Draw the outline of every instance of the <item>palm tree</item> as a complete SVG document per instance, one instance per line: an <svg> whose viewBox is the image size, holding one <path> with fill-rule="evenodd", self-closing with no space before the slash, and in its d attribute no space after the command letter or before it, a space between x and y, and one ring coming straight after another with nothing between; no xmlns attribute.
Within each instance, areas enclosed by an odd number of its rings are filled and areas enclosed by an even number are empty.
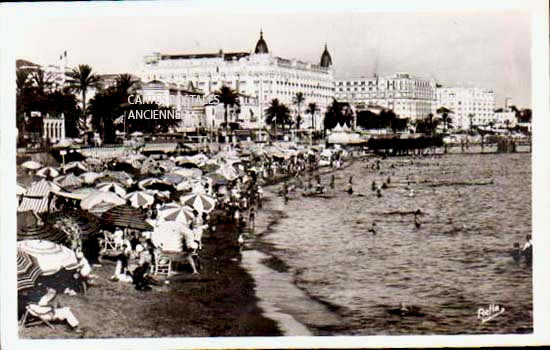
<svg viewBox="0 0 550 350"><path fill-rule="evenodd" d="M230 88L224 85L216 93L218 99L224 106L224 118L225 128L227 132L228 126L228 106L240 106L239 98L237 93Z"/></svg>
<svg viewBox="0 0 550 350"><path fill-rule="evenodd" d="M452 127L452 120L449 115L449 114L454 113L453 111L445 107L439 107L441 108L437 109L436 113L440 115L443 123L444 131L445 133L449 127Z"/></svg>
<svg viewBox="0 0 550 350"><path fill-rule="evenodd" d="M17 92L21 93L24 90L29 87L29 79L30 73L28 70L24 69L17 69L16 74L16 84Z"/></svg>
<svg viewBox="0 0 550 350"><path fill-rule="evenodd" d="M300 129L301 121L301 106L302 104L305 100L305 98L302 92L297 92L293 99L293 103L298 106L298 113L296 119L296 129Z"/></svg>
<svg viewBox="0 0 550 350"><path fill-rule="evenodd" d="M288 124L291 119L290 112L289 108L285 105L280 103L278 99L274 98L271 102L269 106L265 111L266 117L266 124L270 124L272 128L275 128L275 139L277 139L277 124L281 124L283 131L284 135L284 128L285 124Z"/></svg>
<svg viewBox="0 0 550 350"><path fill-rule="evenodd" d="M318 109L317 104L314 102L312 102L308 104L308 107L306 111L307 114L311 114L312 120L312 129L315 130L315 120L314 116Z"/></svg>
<svg viewBox="0 0 550 350"><path fill-rule="evenodd" d="M50 91L51 88L53 84L53 77L51 73L47 72L45 72L41 69L34 71L31 75L31 77L32 81L37 88L39 93L44 94Z"/></svg>
<svg viewBox="0 0 550 350"><path fill-rule="evenodd" d="M89 66L84 64L72 69L71 71L66 74L69 79L67 82L68 84L68 88L72 90L79 91L82 95L82 120L84 127L86 124L86 94L89 88L93 88L98 86L100 81L100 77L92 73L92 68Z"/></svg>
<svg viewBox="0 0 550 350"><path fill-rule="evenodd" d="M126 95L130 93L130 91L138 81L138 80L134 79L132 75L131 74L123 73L125 74L120 74L116 77L115 82L116 80L116 87L118 91L119 92L124 95Z"/></svg>

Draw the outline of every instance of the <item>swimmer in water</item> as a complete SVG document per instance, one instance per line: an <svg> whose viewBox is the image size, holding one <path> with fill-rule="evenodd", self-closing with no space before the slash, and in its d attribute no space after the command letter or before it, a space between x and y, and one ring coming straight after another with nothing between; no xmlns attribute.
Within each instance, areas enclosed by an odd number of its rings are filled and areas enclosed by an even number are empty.
<svg viewBox="0 0 550 350"><path fill-rule="evenodd" d="M514 243L512 252L511 253L513 258L515 262L519 262L521 258L522 254L522 251L518 242L517 242L515 243Z"/></svg>
<svg viewBox="0 0 550 350"><path fill-rule="evenodd" d="M419 229L421 227L421 223L418 217L418 216L420 213L420 212L418 209L415 213L414 218L414 223L416 228Z"/></svg>
<svg viewBox="0 0 550 350"><path fill-rule="evenodd" d="M382 197L382 194L380 189L378 189L377 192L377 196L378 198Z"/></svg>
<svg viewBox="0 0 550 350"><path fill-rule="evenodd" d="M330 187L333 188L334 188L335 184L335 177L333 173L331 176Z"/></svg>
<svg viewBox="0 0 550 350"><path fill-rule="evenodd" d="M388 176L387 181L388 185L389 184L391 183L391 179L390 176Z"/></svg>
<svg viewBox="0 0 550 350"><path fill-rule="evenodd" d="M350 184L348 185L352 185L353 183L353 176L350 176L349 181L348 183Z"/></svg>
<svg viewBox="0 0 550 350"><path fill-rule="evenodd" d="M376 191L377 187L376 183L374 180L372 183L372 191Z"/></svg>
<svg viewBox="0 0 550 350"><path fill-rule="evenodd" d="M388 187L386 183L387 182L384 182L381 187L383 189L387 189Z"/></svg>
<svg viewBox="0 0 550 350"><path fill-rule="evenodd" d="M415 196L415 192L414 189L410 188L409 191L409 197L413 197Z"/></svg>
<svg viewBox="0 0 550 350"><path fill-rule="evenodd" d="M368 231L370 234L371 232L374 237L377 234L376 229L376 222L373 222L371 227Z"/></svg>

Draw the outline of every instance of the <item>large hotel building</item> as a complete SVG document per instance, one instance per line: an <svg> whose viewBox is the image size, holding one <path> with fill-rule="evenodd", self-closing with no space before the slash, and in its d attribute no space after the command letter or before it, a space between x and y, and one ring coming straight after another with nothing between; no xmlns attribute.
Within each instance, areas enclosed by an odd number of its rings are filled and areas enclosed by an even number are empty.
<svg viewBox="0 0 550 350"><path fill-rule="evenodd" d="M405 73L398 73L391 76L381 77L338 79L335 82L335 97L340 101L349 102L353 104L357 110L365 109L369 106L378 106L393 110L400 118L408 118L412 120L421 119L427 117L432 111L436 95L436 84L434 80L430 80L418 78Z"/></svg>
<svg viewBox="0 0 550 350"><path fill-rule="evenodd" d="M157 53L145 56L139 76L144 84L144 89L140 92L145 95L149 93L147 86L155 85L158 91L159 83L167 85L171 95L177 96L197 92L207 95L215 93L223 86L228 86L240 95L248 97L248 111L243 113L242 109L238 116L231 114L238 121L246 125L254 125L249 119L255 120L257 128L264 126L265 110L274 98L285 104L296 114L298 108L292 103L297 92L302 92L305 99L301 106L301 114L304 128L313 125L311 118L305 111L309 103L315 102L319 108L315 116L315 126L319 129L322 125L322 117L328 105L332 102L334 95L332 60L326 45L317 64L293 59L282 58L271 54L261 31L260 36L253 52L225 52L194 54L165 54ZM207 109L206 114L210 112L217 115L211 116L206 115L203 125L216 127L223 122L223 112L218 109Z"/></svg>

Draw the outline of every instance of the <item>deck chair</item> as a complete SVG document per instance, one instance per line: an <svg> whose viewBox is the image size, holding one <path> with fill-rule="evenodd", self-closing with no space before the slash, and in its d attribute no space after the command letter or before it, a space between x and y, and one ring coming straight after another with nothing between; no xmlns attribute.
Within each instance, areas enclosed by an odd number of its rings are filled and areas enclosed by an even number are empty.
<svg viewBox="0 0 550 350"><path fill-rule="evenodd" d="M32 305L27 305L26 310L19 324L23 327L28 327L36 325L45 324L54 331L55 327L49 322L52 320L47 318L51 317L51 313L41 314L39 313L30 306Z"/></svg>
<svg viewBox="0 0 550 350"><path fill-rule="evenodd" d="M108 232L104 232L103 249L105 251L112 251L116 250L116 247L114 239L112 235Z"/></svg>
<svg viewBox="0 0 550 350"><path fill-rule="evenodd" d="M164 275L169 276L171 273L171 259L168 257L164 255L160 254L155 254L155 258L154 275Z"/></svg>

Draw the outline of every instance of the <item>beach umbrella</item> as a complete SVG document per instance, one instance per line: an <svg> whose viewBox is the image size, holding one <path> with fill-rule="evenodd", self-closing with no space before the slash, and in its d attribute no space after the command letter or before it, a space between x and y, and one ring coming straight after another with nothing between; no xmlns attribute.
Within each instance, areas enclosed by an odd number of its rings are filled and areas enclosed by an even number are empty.
<svg viewBox="0 0 550 350"><path fill-rule="evenodd" d="M173 188L171 184L159 179L155 178L150 178L142 180L138 183L138 187L144 190L149 189L153 190L167 191L171 191Z"/></svg>
<svg viewBox="0 0 550 350"><path fill-rule="evenodd" d="M59 176L59 172L56 168L52 167L44 167L37 171L36 174L38 176L46 178L51 177L49 178L54 178L58 176Z"/></svg>
<svg viewBox="0 0 550 350"><path fill-rule="evenodd" d="M174 221L182 223L187 224L191 223L195 217L193 213L193 208L186 205L182 205L174 202L173 203L169 203L162 206L158 211L158 217L166 221Z"/></svg>
<svg viewBox="0 0 550 350"><path fill-rule="evenodd" d="M124 171L107 171L103 174L108 177L113 179L128 187L135 183L135 181L131 175Z"/></svg>
<svg viewBox="0 0 550 350"><path fill-rule="evenodd" d="M232 181L238 178L239 176L239 172L231 165L227 165L217 170L216 173L223 176L225 178L230 181Z"/></svg>
<svg viewBox="0 0 550 350"><path fill-rule="evenodd" d="M101 217L103 224L119 227L135 229L145 231L152 231L153 227L148 223L146 221L146 214L142 210L134 208L128 205L120 205L112 208L103 213Z"/></svg>
<svg viewBox="0 0 550 350"><path fill-rule="evenodd" d="M143 133L138 131L136 131L132 133L131 132L130 136L135 137L143 136Z"/></svg>
<svg viewBox="0 0 550 350"><path fill-rule="evenodd" d="M161 181L174 185L176 185L186 180L185 179L183 176L175 174L165 174L160 177L160 180L163 180Z"/></svg>
<svg viewBox="0 0 550 350"><path fill-rule="evenodd" d="M126 195L126 200L129 200L132 206L137 208L151 205L154 203L155 199L154 195L148 192L144 191L136 191Z"/></svg>
<svg viewBox="0 0 550 350"><path fill-rule="evenodd" d="M41 168L42 167L41 163L34 161L30 160L32 161L27 161L21 164L22 167L31 170L37 170Z"/></svg>
<svg viewBox="0 0 550 350"><path fill-rule="evenodd" d="M17 241L30 240L46 240L57 243L64 243L67 239L67 234L52 225L48 223L38 223L32 226L20 227L17 232Z"/></svg>
<svg viewBox="0 0 550 350"><path fill-rule="evenodd" d="M175 162L170 160L162 160L158 162L158 167L166 171L169 171L176 166Z"/></svg>
<svg viewBox="0 0 550 350"><path fill-rule="evenodd" d="M78 176L84 183L88 184L92 184L97 180L105 176L106 175L95 172L86 172Z"/></svg>
<svg viewBox="0 0 550 350"><path fill-rule="evenodd" d="M193 194L185 195L180 197L180 201L182 204L187 205L195 209L200 212L209 212L213 210L216 202L215 199L203 193L191 193Z"/></svg>
<svg viewBox="0 0 550 350"><path fill-rule="evenodd" d="M154 229L151 235L151 239L154 245L161 248L162 252L181 252L183 249L183 242L182 235L184 229L190 230L189 229L182 227L181 223L174 221L166 221L164 222L160 222Z"/></svg>
<svg viewBox="0 0 550 350"><path fill-rule="evenodd" d="M72 173L69 174L64 176L56 177L55 182L64 188L76 188L81 186L83 182L82 180L77 177Z"/></svg>
<svg viewBox="0 0 550 350"><path fill-rule="evenodd" d="M90 211L94 207L100 205L104 206L109 204L113 206L124 204L126 201L114 193L110 192L97 192L91 194L81 201L80 205L82 209Z"/></svg>
<svg viewBox="0 0 550 350"><path fill-rule="evenodd" d="M75 253L68 248L50 241L44 240L25 240L17 242L17 248L31 256L35 259L43 275L52 275L64 268L68 270L76 269L78 266L78 262Z"/></svg>
<svg viewBox="0 0 550 350"><path fill-rule="evenodd" d="M84 161L87 165L95 167L102 166L103 164L103 163L100 159L96 158L88 158Z"/></svg>
<svg viewBox="0 0 550 350"><path fill-rule="evenodd" d="M20 249L17 249L17 267L18 291L21 290L33 287L37 278L42 274L42 272L36 260L24 251Z"/></svg>
<svg viewBox="0 0 550 350"><path fill-rule="evenodd" d="M82 162L78 161L73 161L75 162L71 162L65 165L63 168L65 172L76 172L80 173L87 172L89 167Z"/></svg>
<svg viewBox="0 0 550 350"><path fill-rule="evenodd" d="M96 186L97 189L102 192L112 192L122 197L126 196L126 191L122 185L120 183L116 182L102 182Z"/></svg>
<svg viewBox="0 0 550 350"><path fill-rule="evenodd" d="M65 210L60 212L56 212L49 215L46 220L49 223L63 230L63 223L67 221L78 227L79 233L81 238L85 238L98 232L100 228L100 220L96 217L90 213L86 211L78 209L73 209L71 210Z"/></svg>
<svg viewBox="0 0 550 350"><path fill-rule="evenodd" d="M175 167L171 169L170 173L184 177L190 177L194 176L194 172L190 169L187 169L179 167Z"/></svg>

